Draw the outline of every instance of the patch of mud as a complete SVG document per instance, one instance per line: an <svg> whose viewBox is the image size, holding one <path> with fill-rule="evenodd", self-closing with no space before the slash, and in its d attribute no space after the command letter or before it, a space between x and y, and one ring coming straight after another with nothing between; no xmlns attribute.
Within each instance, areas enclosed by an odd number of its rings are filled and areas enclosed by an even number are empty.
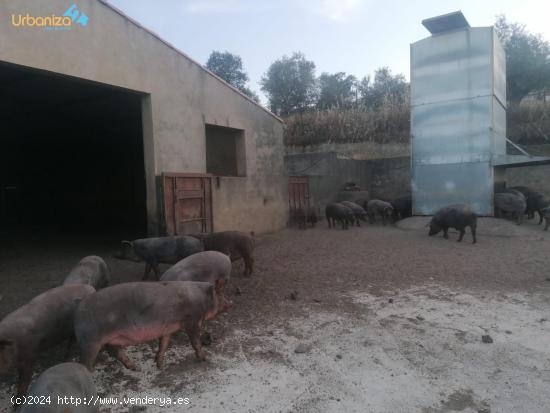
<svg viewBox="0 0 550 413"><path fill-rule="evenodd" d="M532 296L517 294L469 293L453 291L434 285L400 291L392 296L393 300L356 292L345 297L357 307L357 317L331 312L311 312L311 316L291 318L285 326L267 326L261 329L233 330L209 347L209 360L204 363L196 362L192 349L183 337L177 337L167 353L165 367L159 371L154 362L155 345L145 345L129 348L127 353L140 365L140 372L128 371L104 353L99 361L94 376L100 395L118 397L189 397L190 406L147 406L146 412L177 412L187 409L194 412L290 412L420 412L424 413L469 412L510 412L514 411L547 412L550 400L547 390L550 380L550 323L540 321L550 314L547 305ZM131 406L120 405L102 411L127 412ZM490 334L495 343L487 345L481 341L482 334ZM7 394L2 389L0 399L6 400ZM304 351L294 352L299 345Z"/></svg>
<svg viewBox="0 0 550 413"><path fill-rule="evenodd" d="M189 397L190 406L147 406L146 412L311 412L440 412L451 411L478 412L546 412L550 404L548 352L550 316L550 282L546 281L550 260L545 243L550 235L529 221L524 226L534 237L480 237L474 246L467 235L464 242L428 237L425 228L405 232L393 226L367 225L345 231L319 227L308 231L288 230L262 237L255 252L255 273L250 279L240 276L241 264L233 271L229 293L235 307L208 324L214 342L207 349L210 358L204 363L197 362L185 334L174 335L162 371L153 363L157 343L130 348L127 353L141 366L141 372L128 371L106 353L100 356L94 378L103 397ZM3 280L0 312L3 316L46 289L61 283L65 273L83 256L93 252L105 256L116 283L142 279L143 265L110 259L108 244L83 243L36 249L5 260L1 250L0 271ZM35 373L63 361L63 345L42 355ZM9 404L9 396L14 391L16 374L12 371L0 387L0 412ZM128 412L132 406L118 405L101 411ZM490 335L494 343L482 343L481 336ZM500 224L516 229L515 224L499 219ZM296 290L297 300L288 298Z"/></svg>

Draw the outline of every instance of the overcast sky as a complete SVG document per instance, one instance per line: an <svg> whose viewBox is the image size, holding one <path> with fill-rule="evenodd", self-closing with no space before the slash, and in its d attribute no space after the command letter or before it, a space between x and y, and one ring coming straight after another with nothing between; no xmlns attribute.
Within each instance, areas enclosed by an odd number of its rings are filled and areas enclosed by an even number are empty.
<svg viewBox="0 0 550 413"><path fill-rule="evenodd" d="M242 57L245 69L251 78L250 87L262 96L258 82L273 61L295 51L304 52L307 58L315 62L317 74L343 71L361 78L381 66L389 66L394 73L402 73L409 77L409 44L425 37L429 34L420 23L422 19L461 9L471 26L491 26L497 14L505 14L509 20L525 24L530 31L541 34L550 41L550 2L546 0L417 0L211 0L108 0L112 4L204 65L212 50L229 51Z"/></svg>

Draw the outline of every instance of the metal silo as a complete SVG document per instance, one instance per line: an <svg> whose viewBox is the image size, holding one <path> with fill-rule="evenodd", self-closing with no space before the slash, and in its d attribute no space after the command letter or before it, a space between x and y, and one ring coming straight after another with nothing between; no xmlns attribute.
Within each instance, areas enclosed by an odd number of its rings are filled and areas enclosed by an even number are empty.
<svg viewBox="0 0 550 413"><path fill-rule="evenodd" d="M424 20L423 25L433 34L429 37L411 44L411 133L413 213L420 215L430 215L443 206L455 203L467 203L479 214L492 215L495 182L504 181L504 168L548 161L546 158L537 158L526 156L511 156L506 154L506 60L504 51L493 27L470 27L460 11Z"/></svg>

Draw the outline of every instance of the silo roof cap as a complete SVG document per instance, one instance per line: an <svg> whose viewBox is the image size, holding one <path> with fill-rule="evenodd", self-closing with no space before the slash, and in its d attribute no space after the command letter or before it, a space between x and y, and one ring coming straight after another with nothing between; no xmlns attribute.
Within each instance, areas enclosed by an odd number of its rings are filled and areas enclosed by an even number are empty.
<svg viewBox="0 0 550 413"><path fill-rule="evenodd" d="M453 30L471 27L467 21L461 11L454 12L438 16L422 20L422 23L431 34L437 34Z"/></svg>

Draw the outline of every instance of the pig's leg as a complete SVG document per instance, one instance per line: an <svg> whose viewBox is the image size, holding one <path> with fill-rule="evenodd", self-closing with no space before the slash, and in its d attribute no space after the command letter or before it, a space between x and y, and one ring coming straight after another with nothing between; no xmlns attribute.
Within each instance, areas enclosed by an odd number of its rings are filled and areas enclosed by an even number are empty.
<svg viewBox="0 0 550 413"><path fill-rule="evenodd" d="M463 227L461 230L460 228L460 233L459 235L458 242L461 242L463 238L465 233L465 229Z"/></svg>
<svg viewBox="0 0 550 413"><path fill-rule="evenodd" d="M23 365L18 368L18 372L19 376L17 390L17 397L22 397L26 395L29 386L32 379L33 367L34 363L34 359L29 360L25 360Z"/></svg>
<svg viewBox="0 0 550 413"><path fill-rule="evenodd" d="M155 278L157 281L160 280L160 270L157 262L154 262L152 265L153 271L154 269L155 277Z"/></svg>
<svg viewBox="0 0 550 413"><path fill-rule="evenodd" d="M448 233L448 227L444 227L446 228L443 228L444 236L445 239L448 239L449 238Z"/></svg>
<svg viewBox="0 0 550 413"><path fill-rule="evenodd" d="M550 225L550 218L548 217L546 217L545 219L546 223L545 221L545 226L544 230L547 231Z"/></svg>
<svg viewBox="0 0 550 413"><path fill-rule="evenodd" d="M543 215L541 211L541 210L536 211L538 212L539 216L539 220L538 225L540 225L543 221Z"/></svg>
<svg viewBox="0 0 550 413"><path fill-rule="evenodd" d="M245 254L244 253L243 258L245 265L245 276L249 276L252 274L253 270L253 264L254 262L253 257L247 254Z"/></svg>
<svg viewBox="0 0 550 413"><path fill-rule="evenodd" d="M129 357L124 351L122 347L110 345L108 345L107 348L111 355L121 362L125 367L129 369L134 371L138 370L136 364Z"/></svg>
<svg viewBox="0 0 550 413"><path fill-rule="evenodd" d="M215 293L217 298L218 306L218 312L225 312L233 305L232 301L227 298L225 294L225 280L221 279L217 279L215 285Z"/></svg>
<svg viewBox="0 0 550 413"><path fill-rule="evenodd" d="M90 372L94 372L94 366L96 358L98 354L101 349L102 345L98 343L88 344L89 342L85 345L81 345L80 358L80 362L86 366Z"/></svg>
<svg viewBox="0 0 550 413"><path fill-rule="evenodd" d="M162 366L164 361L164 355L169 345L171 337L171 335L164 335L166 336L162 336L159 340L159 347L155 360L156 360L157 366L159 369L163 367Z"/></svg>
<svg viewBox="0 0 550 413"><path fill-rule="evenodd" d="M227 298L225 294L226 293L222 293L221 295L224 305L225 311L233 306L233 301Z"/></svg>
<svg viewBox="0 0 550 413"><path fill-rule="evenodd" d="M476 242L476 225L472 225L471 228L472 235L473 241L472 243L475 244Z"/></svg>
<svg viewBox="0 0 550 413"><path fill-rule="evenodd" d="M64 359L67 361L71 360L70 359L71 352L75 339L74 335L70 335L72 336L68 339L65 354Z"/></svg>
<svg viewBox="0 0 550 413"><path fill-rule="evenodd" d="M189 336L191 344L195 352L197 359L201 361L205 361L206 359L206 353L202 348L201 340L200 337L200 333L201 329L200 325L197 325L196 327L187 333Z"/></svg>
<svg viewBox="0 0 550 413"><path fill-rule="evenodd" d="M148 279L149 272L151 271L151 264L148 262L146 262L145 270L144 275L142 280L144 281Z"/></svg>

